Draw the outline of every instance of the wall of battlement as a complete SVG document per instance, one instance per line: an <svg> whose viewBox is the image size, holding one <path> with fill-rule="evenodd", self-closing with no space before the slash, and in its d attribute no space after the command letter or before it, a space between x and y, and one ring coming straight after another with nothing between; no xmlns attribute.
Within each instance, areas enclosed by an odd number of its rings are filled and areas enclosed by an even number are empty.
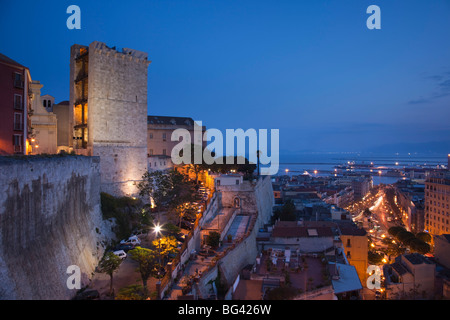
<svg viewBox="0 0 450 320"><path fill-rule="evenodd" d="M81 272L82 287L87 285L91 276L104 252L104 247L112 236L111 226L102 220L100 204L100 161L98 157L64 156L40 157L0 157L0 299L69 299L75 295L76 289L67 289L67 266L77 265Z"/></svg>

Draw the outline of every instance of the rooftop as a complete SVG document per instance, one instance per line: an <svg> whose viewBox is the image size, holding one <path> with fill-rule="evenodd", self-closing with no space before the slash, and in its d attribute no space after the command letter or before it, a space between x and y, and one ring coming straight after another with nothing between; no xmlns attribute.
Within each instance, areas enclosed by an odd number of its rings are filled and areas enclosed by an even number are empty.
<svg viewBox="0 0 450 320"><path fill-rule="evenodd" d="M194 125L194 121L193 119L189 117L157 116L148 115L147 118L147 123L150 124L162 124L167 125L186 126L192 126Z"/></svg>
<svg viewBox="0 0 450 320"><path fill-rule="evenodd" d="M285 238L292 237L333 237L333 233L331 227L309 227L300 225L295 221L278 221L273 228L272 237L281 237Z"/></svg>
<svg viewBox="0 0 450 320"><path fill-rule="evenodd" d="M406 259L413 264L416 265L425 263L426 264L431 264L431 262L422 255L418 253L414 253L410 254L405 254L404 257Z"/></svg>
<svg viewBox="0 0 450 320"><path fill-rule="evenodd" d="M335 294L337 294L354 291L361 290L362 288L361 282L354 266L350 265L335 263L335 270L334 277L332 277L332 283ZM331 266L334 263L330 263Z"/></svg>
<svg viewBox="0 0 450 320"><path fill-rule="evenodd" d="M1 53L0 54L0 62L6 63L9 64L16 66L20 68L28 68L21 64Z"/></svg>

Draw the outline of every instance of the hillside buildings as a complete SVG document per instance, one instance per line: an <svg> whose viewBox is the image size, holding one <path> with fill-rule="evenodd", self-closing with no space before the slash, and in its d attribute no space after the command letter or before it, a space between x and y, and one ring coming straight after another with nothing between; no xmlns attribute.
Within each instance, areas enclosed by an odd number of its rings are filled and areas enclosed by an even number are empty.
<svg viewBox="0 0 450 320"><path fill-rule="evenodd" d="M105 43L94 41L89 46L75 45L71 46L70 65L70 84L71 126L73 130L73 139L70 145L77 154L96 156L100 156L101 162L101 177L102 191L115 195L134 195L137 191L134 183L141 179L142 175L147 169L147 138L145 134L147 130L147 71L150 63L147 53L128 48L124 48L120 51L114 47L110 48Z"/></svg>

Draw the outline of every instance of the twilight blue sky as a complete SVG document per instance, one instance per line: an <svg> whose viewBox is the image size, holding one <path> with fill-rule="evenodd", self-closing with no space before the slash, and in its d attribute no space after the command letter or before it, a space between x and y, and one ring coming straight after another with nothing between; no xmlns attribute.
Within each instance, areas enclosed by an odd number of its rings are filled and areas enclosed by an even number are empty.
<svg viewBox="0 0 450 320"><path fill-rule="evenodd" d="M450 0L444 0L367 0L250 1L244 0L148 1L20 1L0 0L0 52L29 67L33 78L44 84L42 93L54 95L56 102L69 99L69 60L70 46L75 43L87 45L94 40L105 42L109 46L134 48L149 53L148 102L149 114L158 115L189 116L209 127L221 129L232 128L279 129L281 153L304 151L379 151L396 152L433 151L447 153L450 146ZM381 30L370 30L366 28L367 8L371 3L381 7ZM68 30L66 7L76 3L81 9L81 30Z"/></svg>

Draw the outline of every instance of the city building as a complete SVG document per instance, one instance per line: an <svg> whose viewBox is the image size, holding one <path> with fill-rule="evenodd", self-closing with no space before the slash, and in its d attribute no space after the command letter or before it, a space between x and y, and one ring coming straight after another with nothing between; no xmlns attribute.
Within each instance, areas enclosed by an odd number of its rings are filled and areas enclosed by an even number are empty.
<svg viewBox="0 0 450 320"><path fill-rule="evenodd" d="M383 274L385 278L385 286L388 299L405 299L433 298L435 293L435 285L436 265L428 260L425 256L416 253L415 253L398 256L393 264L388 264L383 266Z"/></svg>
<svg viewBox="0 0 450 320"><path fill-rule="evenodd" d="M402 220L407 230L415 232L421 232L424 230L425 218L424 202L425 194L425 185L413 180L400 180L396 183L394 185L398 205L402 212Z"/></svg>
<svg viewBox="0 0 450 320"><path fill-rule="evenodd" d="M358 227L351 221L337 221L340 232L340 237L345 254L349 264L355 267L357 273L361 281L361 283L366 284L367 277L368 257L368 241L367 232L363 229Z"/></svg>
<svg viewBox="0 0 450 320"><path fill-rule="evenodd" d="M337 177L335 180L337 185L346 186L350 186L353 190L353 194L355 202L356 201L363 198L367 195L373 186L373 181L371 175L355 175L345 174L347 175Z"/></svg>
<svg viewBox="0 0 450 320"><path fill-rule="evenodd" d="M449 222L450 218L450 171L435 171L426 179L425 186L425 228L430 234L435 235L448 234L450 231L450 226Z"/></svg>
<svg viewBox="0 0 450 320"><path fill-rule="evenodd" d="M436 235L433 237L434 243L434 256L437 262L449 269L450 269L450 234L442 234L440 235Z"/></svg>
<svg viewBox="0 0 450 320"><path fill-rule="evenodd" d="M341 187L327 188L323 190L325 194L324 193L323 201L327 203L336 205L338 207L344 208L353 203L354 199L354 192L351 186L342 186Z"/></svg>
<svg viewBox="0 0 450 320"><path fill-rule="evenodd" d="M292 250L297 249L302 253L314 253L323 252L334 247L335 234L330 226L305 226L299 221L277 221L273 227L270 239L272 247L276 247L283 248L288 245Z"/></svg>
<svg viewBox="0 0 450 320"><path fill-rule="evenodd" d="M32 132L30 119L31 105L30 89L31 77L29 69L10 58L0 53L0 111L1 115L0 120L0 155L24 154L28 154L30 150L29 146L31 141L30 136Z"/></svg>
<svg viewBox="0 0 450 320"><path fill-rule="evenodd" d="M73 132L73 128L69 127L72 122L70 118L71 113L70 106L70 102L66 100L52 105L53 112L57 118L57 152L63 151L69 153L71 150L70 146L72 141Z"/></svg>
<svg viewBox="0 0 450 320"><path fill-rule="evenodd" d="M47 112L53 112L53 107L55 99L53 96L47 94L41 96L40 99L44 108L45 108Z"/></svg>
<svg viewBox="0 0 450 320"><path fill-rule="evenodd" d="M204 148L207 142L202 139L206 129L205 126L199 127L197 123L192 118L186 117L156 116L150 115L147 118L147 153L149 170L159 170L173 167L173 164L171 160L172 150L180 141L176 139L172 142L172 134L175 130L180 129L186 130L184 138L184 141L189 141L193 144L200 145ZM199 134L194 134L197 129Z"/></svg>
<svg viewBox="0 0 450 320"><path fill-rule="evenodd" d="M30 84L30 90L33 111L30 118L33 131L33 142L30 146L30 154L57 154L57 115L48 110L53 110L53 104L54 98L48 95L41 96L41 88L44 86L38 81L33 80ZM48 108L44 107L45 105L49 106Z"/></svg>
<svg viewBox="0 0 450 320"><path fill-rule="evenodd" d="M70 98L71 126L73 130L73 138L70 145L76 153L81 155L100 156L101 166L101 191L116 195L137 195L137 190L135 183L141 179L148 166L147 161L147 138L144 134L147 130L147 75L150 62L147 53L128 48L124 48L120 51L113 47L109 47L104 43L95 41L87 46L75 44L71 47L70 62Z"/></svg>

